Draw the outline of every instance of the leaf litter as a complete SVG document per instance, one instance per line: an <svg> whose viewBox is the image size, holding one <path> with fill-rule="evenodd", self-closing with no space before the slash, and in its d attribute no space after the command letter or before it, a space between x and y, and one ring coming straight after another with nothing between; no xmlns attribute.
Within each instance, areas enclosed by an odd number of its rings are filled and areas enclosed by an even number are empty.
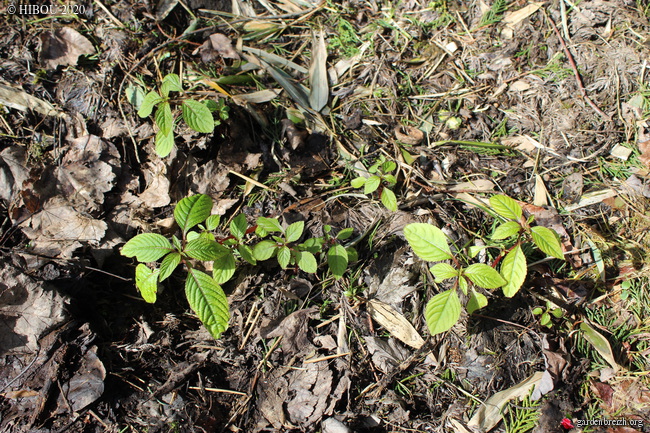
<svg viewBox="0 0 650 433"><path fill-rule="evenodd" d="M647 419L643 374L633 381L625 377L648 349L638 329L608 333L609 326L592 312L607 304L594 294L622 290L635 302L616 304L624 324L635 323L629 310L643 304L643 290L619 289L620 278L647 274L648 101L644 88L647 23L642 7L623 0L572 5L512 4L488 13L493 5L411 1L398 4L353 2L353 8L289 0L248 2L162 2L154 9L125 0L97 6L77 19L50 17L51 26L31 21L26 29L6 14L0 41L12 54L0 54L0 101L5 108L0 124L0 197L8 214L0 227L4 281L0 308L5 322L1 422L40 431L81 431L87 428L163 431L175 422L180 431L318 431L418 431L502 428L502 407L512 413L536 380L543 403L541 423L550 432L564 416L583 419L597 407L588 399L600 397L602 415ZM140 231L174 232L171 206L190 193L208 193L225 220L243 211L251 221L258 216L303 217L309 230L320 236L325 225L354 228L359 260L341 280L314 278L272 266L245 267L226 288L233 306L230 329L219 342L211 339L186 312L173 277L162 287L155 308L139 301L132 283L133 263L120 260L116 249ZM527 293L464 316L444 339L430 338L422 317L425 300L446 289L431 283L421 263L410 255L401 230L412 222L434 222L449 239L453 250L486 244L487 221L479 207L496 191L518 198L536 224L559 232L571 270L541 260L531 267ZM152 153L155 129L129 105L168 72L179 73L192 100L225 100L231 115L209 135L179 129L175 150L163 160ZM379 153L396 162L399 212L388 212L372 197L348 192L349 173L371 165ZM565 315L550 328L541 327L529 310L548 300L563 307ZM597 382L583 359L602 361ZM25 80L34 62L44 69ZM477 257L483 264L492 258L487 250ZM615 354L622 344L628 359ZM487 404L467 410L473 400ZM579 393L589 383L590 397ZM45 287L36 276L52 280Z"/></svg>

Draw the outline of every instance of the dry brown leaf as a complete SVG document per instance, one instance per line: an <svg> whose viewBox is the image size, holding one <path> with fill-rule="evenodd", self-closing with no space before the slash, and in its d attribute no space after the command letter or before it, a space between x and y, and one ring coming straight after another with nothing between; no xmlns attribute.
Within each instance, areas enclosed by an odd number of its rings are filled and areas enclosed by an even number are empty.
<svg viewBox="0 0 650 433"><path fill-rule="evenodd" d="M22 189L23 182L28 179L29 173L26 167L27 157L25 148L18 146L11 146L0 152L0 198L5 200L11 202L16 194Z"/></svg>
<svg viewBox="0 0 650 433"><path fill-rule="evenodd" d="M643 163L650 169L650 139L646 140L638 143L638 145L640 153L639 160Z"/></svg>
<svg viewBox="0 0 650 433"><path fill-rule="evenodd" d="M307 337L308 329L307 324L308 320L317 316L318 312L318 307L312 307L308 309L299 310L291 314L279 321L275 321L268 324L260 329L260 335L264 338L282 337L281 344L281 348L285 357L289 357L304 350L312 347L310 340Z"/></svg>
<svg viewBox="0 0 650 433"><path fill-rule="evenodd" d="M80 367L71 379L61 387L67 401L64 401L63 395L59 395L57 413L67 413L70 407L75 412L84 408L97 400L104 393L104 380L106 376L106 370L103 364L97 355L97 347L93 346L84 355Z"/></svg>
<svg viewBox="0 0 650 433"><path fill-rule="evenodd" d="M200 48L199 51L203 62L208 63L213 61L219 57L224 58L239 60L240 56L233 47L230 39L226 35L219 33L214 33L206 40Z"/></svg>
<svg viewBox="0 0 650 433"><path fill-rule="evenodd" d="M170 182L167 176L167 165L159 158L154 158L145 164L143 171L147 187L139 196L145 206L150 208L154 208L166 206L171 202L170 191Z"/></svg>
<svg viewBox="0 0 650 433"><path fill-rule="evenodd" d="M95 49L90 41L75 30L68 27L64 27L58 29L53 32L46 32L41 35L42 45L42 49L40 55L40 60L47 69L54 69L60 66L76 65L80 55L90 55L95 53Z"/></svg>
<svg viewBox="0 0 650 433"><path fill-rule="evenodd" d="M394 130L395 135L398 140L405 144L410 145L417 145L421 143L424 139L424 133L419 129L412 126L402 126L398 125Z"/></svg>
<svg viewBox="0 0 650 433"><path fill-rule="evenodd" d="M333 398L338 400L342 396L332 395L333 374L329 367L327 362L317 362L315 363L303 364L302 369L293 372L289 379L289 398L286 404L286 408L289 419L294 423L305 426L309 426L313 425L320 420L325 413L328 401Z"/></svg>
<svg viewBox="0 0 650 433"><path fill-rule="evenodd" d="M67 115L54 107L51 103L35 97L27 93L20 89L16 89L3 82L0 82L0 104L7 106L7 107L23 111L28 111L32 110L44 115L54 115L58 117L64 117Z"/></svg>
<svg viewBox="0 0 650 433"><path fill-rule="evenodd" d="M372 318L380 324L396 338L411 347L418 349L424 344L424 340L410 322L400 313L388 304L373 299L368 301L368 310Z"/></svg>

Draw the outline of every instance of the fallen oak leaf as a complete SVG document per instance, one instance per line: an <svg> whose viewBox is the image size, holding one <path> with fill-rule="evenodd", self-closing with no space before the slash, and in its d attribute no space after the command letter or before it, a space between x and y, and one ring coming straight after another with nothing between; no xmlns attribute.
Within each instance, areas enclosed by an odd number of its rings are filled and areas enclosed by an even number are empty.
<svg viewBox="0 0 650 433"><path fill-rule="evenodd" d="M77 65L79 56L95 54L95 49L89 40L72 28L64 27L51 32L46 32L41 35L42 45L42 49L40 55L40 59L46 69L55 69L59 66Z"/></svg>

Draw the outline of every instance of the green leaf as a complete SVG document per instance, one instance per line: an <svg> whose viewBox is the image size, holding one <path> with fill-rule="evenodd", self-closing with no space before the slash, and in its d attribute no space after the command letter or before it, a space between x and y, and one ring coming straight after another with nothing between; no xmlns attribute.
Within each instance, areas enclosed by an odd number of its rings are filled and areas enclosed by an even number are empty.
<svg viewBox="0 0 650 433"><path fill-rule="evenodd" d="M137 260L141 262L154 262L173 250L170 242L163 236L159 234L145 233L136 236L130 240L122 247L121 254L127 257L136 257Z"/></svg>
<svg viewBox="0 0 650 433"><path fill-rule="evenodd" d="M397 202L396 197L393 191L385 187L382 191L380 199L386 208L391 211L397 211Z"/></svg>
<svg viewBox="0 0 650 433"><path fill-rule="evenodd" d="M219 225L221 216L219 215L210 215L205 221L206 229L210 231L215 230L218 226Z"/></svg>
<svg viewBox="0 0 650 433"><path fill-rule="evenodd" d="M472 314L473 312L478 310L486 306L487 306L488 302L487 298L482 294L472 290L470 294L470 297L466 305L467 310L468 314Z"/></svg>
<svg viewBox="0 0 650 433"><path fill-rule="evenodd" d="M266 233L283 232L283 230L279 222L276 218L259 217L257 220L258 227L262 228Z"/></svg>
<svg viewBox="0 0 650 433"><path fill-rule="evenodd" d="M496 213L505 218L517 220L521 219L522 215L522 209L520 205L513 199L504 195L494 195L489 199L491 207Z"/></svg>
<svg viewBox="0 0 650 433"><path fill-rule="evenodd" d="M288 74L282 70L261 60L259 61L262 66L284 89L294 101L306 109L310 109L310 102L303 86L299 84Z"/></svg>
<svg viewBox="0 0 650 433"><path fill-rule="evenodd" d="M186 281L185 290L189 305L196 314L206 328L214 338L219 338L223 332L227 329L229 318L229 309L227 299L221 287L208 275L195 269L190 269Z"/></svg>
<svg viewBox="0 0 650 433"><path fill-rule="evenodd" d="M384 173L388 173L394 171L396 168L397 167L395 162L393 161L386 161L381 164L381 171Z"/></svg>
<svg viewBox="0 0 650 433"><path fill-rule="evenodd" d="M541 226L531 227L531 233L533 241L540 250L549 256L564 260L564 255L559 237L555 231Z"/></svg>
<svg viewBox="0 0 650 433"><path fill-rule="evenodd" d="M236 261L234 256L230 250L227 251L229 252L213 262L213 278L217 284L222 284L230 280L234 274L236 269Z"/></svg>
<svg viewBox="0 0 650 433"><path fill-rule="evenodd" d="M509 298L516 294L524 283L527 273L527 263L525 255L520 245L516 245L503 259L500 269L500 273L507 282L502 288L504 295Z"/></svg>
<svg viewBox="0 0 650 433"><path fill-rule="evenodd" d="M361 188L366 182L367 178L363 177L357 177L351 181L351 186L354 188Z"/></svg>
<svg viewBox="0 0 650 433"><path fill-rule="evenodd" d="M174 146L174 138L173 131L168 134L164 134L162 130L159 130L156 135L155 142L155 150L157 155L163 158L169 155Z"/></svg>
<svg viewBox="0 0 650 433"><path fill-rule="evenodd" d="M459 287L463 293L463 294L467 295L468 291L468 284L467 280L464 276L460 276L458 280L458 285Z"/></svg>
<svg viewBox="0 0 650 433"><path fill-rule="evenodd" d="M263 240L255 246L253 250L253 254L256 260L262 261L267 260L273 256L273 254L277 248L277 243L269 240Z"/></svg>
<svg viewBox="0 0 650 433"><path fill-rule="evenodd" d="M336 239L341 240L345 240L349 238L353 235L354 229L355 228L347 228L340 230L336 236Z"/></svg>
<svg viewBox="0 0 650 433"><path fill-rule="evenodd" d="M582 322L579 327L583 332L584 337L605 360L617 371L619 367L616 361L609 342L606 338L586 322Z"/></svg>
<svg viewBox="0 0 650 433"><path fill-rule="evenodd" d="M198 232L194 231L191 231L187 233L186 239L187 241L191 241L200 237L200 235Z"/></svg>
<svg viewBox="0 0 650 433"><path fill-rule="evenodd" d="M209 196L202 194L198 194L184 198L177 204L174 210L174 218L184 234L193 227L205 221L210 214L213 204L212 200Z"/></svg>
<svg viewBox="0 0 650 433"><path fill-rule="evenodd" d="M555 317L558 319L559 319L563 317L563 312L561 308L554 308L550 313Z"/></svg>
<svg viewBox="0 0 650 433"><path fill-rule="evenodd" d="M289 248L285 246L282 247L278 249L276 257L282 269L286 269L288 267L291 257L291 252Z"/></svg>
<svg viewBox="0 0 650 433"><path fill-rule="evenodd" d="M352 247L346 247L346 251L348 256L348 263L356 262L358 259L358 253L356 249Z"/></svg>
<svg viewBox="0 0 650 433"><path fill-rule="evenodd" d="M431 273L435 276L435 282L441 282L447 279L453 278L459 275L458 270L446 263L440 263L433 265L430 269Z"/></svg>
<svg viewBox="0 0 650 433"><path fill-rule="evenodd" d="M149 303L155 303L157 296L157 285L159 272L159 269L152 270L143 264L139 264L136 268L135 279L136 285L140 292L143 299Z"/></svg>
<svg viewBox="0 0 650 433"><path fill-rule="evenodd" d="M253 250L247 245L240 245L237 249L243 260L253 265L257 265L257 261L254 256Z"/></svg>
<svg viewBox="0 0 650 433"><path fill-rule="evenodd" d="M184 252L186 254L190 257L198 260L207 261L215 261L220 259L226 255L230 254L230 250L217 242L205 239L206 238L199 237L187 243Z"/></svg>
<svg viewBox="0 0 650 433"><path fill-rule="evenodd" d="M517 234L521 229L520 223L513 221L508 221L503 223L497 227L491 237L494 240L499 240L506 239Z"/></svg>
<svg viewBox="0 0 650 433"><path fill-rule="evenodd" d="M127 99L133 106L137 110L139 110L143 103L145 96L144 89L137 85L129 84L125 90L125 95Z"/></svg>
<svg viewBox="0 0 650 433"><path fill-rule="evenodd" d="M165 101L160 104L157 108L155 114L155 121L160 131L165 135L169 135L173 130L173 116L171 111L171 107L169 102Z"/></svg>
<svg viewBox="0 0 650 433"><path fill-rule="evenodd" d="M154 91L150 91L144 98L137 113L139 117L144 118L148 117L152 113L154 106L163 100L163 99L158 93Z"/></svg>
<svg viewBox="0 0 650 433"><path fill-rule="evenodd" d="M479 264L472 264L463 270L463 274L473 282L477 286L488 289L492 289L500 287L506 284L507 282L495 269L488 265L477 263Z"/></svg>
<svg viewBox="0 0 650 433"><path fill-rule="evenodd" d="M215 124L214 119L212 114L205 104L189 99L182 102L182 112L183 118L189 127L194 130L201 133L209 133L213 132Z"/></svg>
<svg viewBox="0 0 650 433"><path fill-rule="evenodd" d="M540 320L540 324L543 326L549 326L551 323L551 316L546 312L544 312L541 317Z"/></svg>
<svg viewBox="0 0 650 433"><path fill-rule="evenodd" d="M298 240L302 235L304 228L304 221L298 221L293 223L288 226L285 232L286 242L294 242Z"/></svg>
<svg viewBox="0 0 650 433"><path fill-rule="evenodd" d="M453 258L445 234L438 228L430 224L422 223L413 223L404 227L404 234L409 244L415 253L422 259L426 261L440 261Z"/></svg>
<svg viewBox="0 0 650 433"><path fill-rule="evenodd" d="M316 273L318 267L317 262L313 254L307 251L298 251L296 254L296 259L298 267L303 271L309 273Z"/></svg>
<svg viewBox="0 0 650 433"><path fill-rule="evenodd" d="M381 179L377 176L373 175L366 179L366 181L364 187L364 192L365 194L369 194L377 190L380 185L381 181Z"/></svg>
<svg viewBox="0 0 650 433"><path fill-rule="evenodd" d="M541 315L544 311L541 307L537 307L533 309L532 312L535 315Z"/></svg>
<svg viewBox="0 0 650 433"><path fill-rule="evenodd" d="M346 249L340 245L333 245L328 251L327 257L328 265L332 273L337 279L342 277L347 268L348 262L348 258Z"/></svg>
<svg viewBox="0 0 650 433"><path fill-rule="evenodd" d="M167 74L163 79L161 86L161 93L166 97L168 96L170 91L182 92L183 90L180 78L177 74Z"/></svg>
<svg viewBox="0 0 650 433"><path fill-rule="evenodd" d="M238 215L231 221L230 226L230 231L233 236L238 239L242 239L246 232L248 226L247 219L244 213Z"/></svg>
<svg viewBox="0 0 650 433"><path fill-rule="evenodd" d="M397 181L394 175L388 174L387 174L383 176L383 180L391 186L396 184L397 182Z"/></svg>
<svg viewBox="0 0 650 433"><path fill-rule="evenodd" d="M163 259L161 263L160 270L159 281L163 281L169 277L173 272L179 264L181 260L181 256L179 252L174 252L166 255Z"/></svg>
<svg viewBox="0 0 650 433"><path fill-rule="evenodd" d="M319 238L312 238L308 239L303 243L299 245L299 247L310 252L315 254L316 253L320 252L322 247L324 243L324 239L321 237L317 237Z"/></svg>
<svg viewBox="0 0 650 433"><path fill-rule="evenodd" d="M460 317L461 305L456 291L452 289L438 294L432 297L427 304L425 311L425 319L429 329L430 334L433 336L449 330L453 325L457 323Z"/></svg>

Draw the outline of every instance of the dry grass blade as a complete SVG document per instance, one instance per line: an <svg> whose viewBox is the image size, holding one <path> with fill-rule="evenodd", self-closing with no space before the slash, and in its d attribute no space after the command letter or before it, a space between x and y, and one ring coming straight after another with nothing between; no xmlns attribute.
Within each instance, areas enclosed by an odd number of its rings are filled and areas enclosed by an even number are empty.
<svg viewBox="0 0 650 433"><path fill-rule="evenodd" d="M322 31L319 31L318 35L314 35L312 45L312 58L309 73L310 91L309 100L311 108L316 111L320 111L327 105L329 94L327 69L326 65L327 57L327 50Z"/></svg>

